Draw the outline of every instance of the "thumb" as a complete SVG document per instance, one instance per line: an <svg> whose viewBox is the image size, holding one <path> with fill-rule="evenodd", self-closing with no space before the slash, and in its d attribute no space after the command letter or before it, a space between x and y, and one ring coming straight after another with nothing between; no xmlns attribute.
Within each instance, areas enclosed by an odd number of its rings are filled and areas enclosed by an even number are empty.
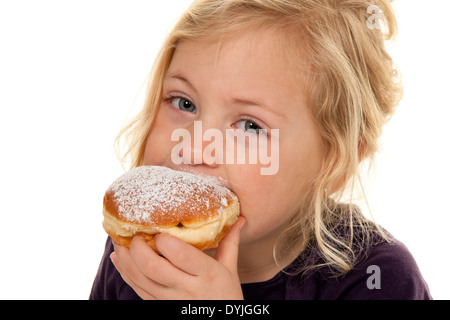
<svg viewBox="0 0 450 320"><path fill-rule="evenodd" d="M246 221L244 217L240 216L237 221L232 227L226 236L220 241L219 245L216 250L216 254L215 256L216 260L226 267L232 272L237 274L237 264L239 248L240 233Z"/></svg>

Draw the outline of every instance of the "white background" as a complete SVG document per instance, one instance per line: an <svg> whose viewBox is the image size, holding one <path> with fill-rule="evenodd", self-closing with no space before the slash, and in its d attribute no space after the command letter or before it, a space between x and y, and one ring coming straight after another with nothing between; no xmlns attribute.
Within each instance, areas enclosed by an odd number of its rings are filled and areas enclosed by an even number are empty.
<svg viewBox="0 0 450 320"><path fill-rule="evenodd" d="M49 1L0 0L0 299L87 299L102 254L106 237L101 225L102 196L107 186L123 171L116 157L113 146L115 137L126 118L140 107L143 85L162 40L190 1L107 0ZM376 220L407 245L415 257L435 299L450 299L448 269L450 262L448 246L450 218L449 197L450 80L450 50L448 44L450 4L444 0L396 0L400 29L399 37L391 50L404 75L405 96L395 116L385 129L380 153L373 173L366 186L370 207Z"/></svg>

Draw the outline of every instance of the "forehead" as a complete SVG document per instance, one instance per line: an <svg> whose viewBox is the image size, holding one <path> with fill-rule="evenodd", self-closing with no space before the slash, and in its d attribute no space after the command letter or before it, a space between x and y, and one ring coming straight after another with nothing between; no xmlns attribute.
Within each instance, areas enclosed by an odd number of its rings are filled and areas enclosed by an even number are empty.
<svg viewBox="0 0 450 320"><path fill-rule="evenodd" d="M171 66L181 58L185 64L189 60L194 65L203 65L219 67L221 62L228 62L232 61L235 66L245 64L247 70L254 69L262 69L258 71L273 71L272 69L278 70L278 73L290 73L295 76L299 76L304 68L307 59L297 50L297 54L293 55L292 44L288 36L281 30L272 30L265 28L258 29L252 28L250 30L233 34L219 38L214 38L210 37L206 38L181 40L178 44L173 59Z"/></svg>
<svg viewBox="0 0 450 320"><path fill-rule="evenodd" d="M268 88L275 89L281 94L292 94L292 90L303 96L306 85L304 75L308 61L299 54L294 56L286 43L287 36L280 36L280 31L252 30L220 39L209 39L183 40L178 44L168 71L168 75L182 73L196 77L195 81L212 82L216 79L220 80L222 86L228 83L238 92L241 88L259 90L260 95L269 94Z"/></svg>

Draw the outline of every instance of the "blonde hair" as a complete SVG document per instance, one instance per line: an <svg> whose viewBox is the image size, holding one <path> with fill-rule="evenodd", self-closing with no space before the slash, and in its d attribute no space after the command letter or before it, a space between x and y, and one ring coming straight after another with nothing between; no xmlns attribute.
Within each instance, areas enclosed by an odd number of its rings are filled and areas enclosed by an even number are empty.
<svg viewBox="0 0 450 320"><path fill-rule="evenodd" d="M251 28L265 28L278 31L286 50L286 58L300 67L300 54L307 55L309 66L305 74L308 79L308 103L316 121L326 148L326 155L322 169L304 203L303 214L299 214L277 243L274 249L275 260L288 253L289 248L284 244L307 240L318 248L320 260L301 267L305 269L325 264L341 274L351 269L360 254L371 241L371 232L378 227L361 215L350 202L346 207L339 204L346 191L352 195L359 178L358 169L363 160L372 160L378 148L378 142L383 126L391 116L402 95L402 86L392 60L385 48L385 40L392 39L396 33L397 27L394 13L389 0L366 1L362 0L198 0L193 3L169 34L155 62L144 108L119 134L117 141L124 137L128 139L128 148L122 159L131 159L131 167L142 166L146 139L161 99L162 83L178 43L190 39L222 39ZM384 14L375 17L381 25L382 29L370 28L366 23L373 13L367 12L371 5L376 5ZM347 228L348 234L342 234L341 226Z"/></svg>

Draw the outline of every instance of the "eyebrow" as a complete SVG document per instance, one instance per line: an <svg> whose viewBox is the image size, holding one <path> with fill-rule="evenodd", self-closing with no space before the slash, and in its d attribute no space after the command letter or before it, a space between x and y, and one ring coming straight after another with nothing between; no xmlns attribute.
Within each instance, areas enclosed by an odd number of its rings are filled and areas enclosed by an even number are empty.
<svg viewBox="0 0 450 320"><path fill-rule="evenodd" d="M256 99L254 100L242 98L234 98L230 100L232 104L235 104L247 106L254 106L259 107L268 111L276 115L285 119L287 119L287 116L283 113L279 112L276 110L274 110L261 101L260 101ZM183 82L195 92L197 93L197 91L191 82L186 78L182 75L178 73L167 73L165 79L166 80L171 79L175 79L179 80Z"/></svg>
<svg viewBox="0 0 450 320"><path fill-rule="evenodd" d="M287 119L286 115L283 113L279 112L270 107L266 104L260 101L256 100L244 99L239 98L235 98L231 100L233 104L236 104L248 106L256 106L266 110L280 117Z"/></svg>
<svg viewBox="0 0 450 320"><path fill-rule="evenodd" d="M165 78L164 80L172 79L176 79L181 81L183 82L193 90L196 92L198 92L197 91L191 82L186 78L182 75L177 73L167 73Z"/></svg>

